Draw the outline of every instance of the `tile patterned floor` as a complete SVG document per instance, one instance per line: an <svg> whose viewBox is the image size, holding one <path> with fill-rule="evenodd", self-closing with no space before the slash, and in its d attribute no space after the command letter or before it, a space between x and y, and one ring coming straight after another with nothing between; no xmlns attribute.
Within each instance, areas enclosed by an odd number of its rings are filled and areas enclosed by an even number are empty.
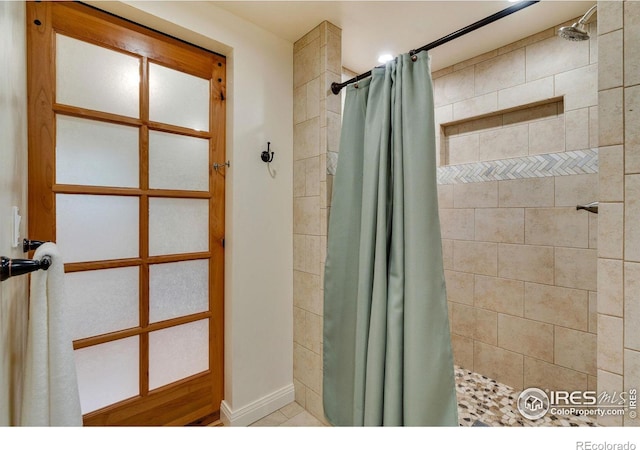
<svg viewBox="0 0 640 450"><path fill-rule="evenodd" d="M256 427L321 427L325 425L308 412L297 403L293 402L258 421L249 426Z"/></svg>
<svg viewBox="0 0 640 450"><path fill-rule="evenodd" d="M516 402L519 392L508 386L497 382L485 376L456 367L455 373L460 426L472 426L477 420L490 427L521 427L556 426L560 427L597 426L593 418L582 416L562 416L548 415L535 421L528 420L521 416L517 410ZM325 425L313 416L298 404L294 402L250 425L257 427L321 427Z"/></svg>
<svg viewBox="0 0 640 450"><path fill-rule="evenodd" d="M542 418L532 421L523 417L517 410L516 402L519 392L510 387L482 375L457 367L455 373L458 402L459 424L463 426L471 426L478 420L487 425L499 427L504 426L512 427L565 426L575 427L580 426L596 426L596 419L585 416L558 416L548 414Z"/></svg>

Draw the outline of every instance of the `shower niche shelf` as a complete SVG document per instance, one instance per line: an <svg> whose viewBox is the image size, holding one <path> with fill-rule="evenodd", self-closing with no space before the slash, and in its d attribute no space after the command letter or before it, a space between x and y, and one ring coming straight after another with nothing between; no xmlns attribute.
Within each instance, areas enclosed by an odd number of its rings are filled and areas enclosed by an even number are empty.
<svg viewBox="0 0 640 450"><path fill-rule="evenodd" d="M537 154L565 152L565 122L563 97L555 97L546 100L519 106L461 120L441 124L440 135L440 165L445 166L514 158Z"/></svg>

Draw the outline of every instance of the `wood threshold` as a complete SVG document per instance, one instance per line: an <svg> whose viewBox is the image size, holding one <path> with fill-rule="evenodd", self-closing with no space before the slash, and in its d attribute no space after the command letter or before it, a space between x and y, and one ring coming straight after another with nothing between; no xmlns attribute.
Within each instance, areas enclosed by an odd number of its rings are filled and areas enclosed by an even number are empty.
<svg viewBox="0 0 640 450"><path fill-rule="evenodd" d="M218 411L213 413L212 413L202 417L186 425L187 426L224 426L220 418L220 412Z"/></svg>

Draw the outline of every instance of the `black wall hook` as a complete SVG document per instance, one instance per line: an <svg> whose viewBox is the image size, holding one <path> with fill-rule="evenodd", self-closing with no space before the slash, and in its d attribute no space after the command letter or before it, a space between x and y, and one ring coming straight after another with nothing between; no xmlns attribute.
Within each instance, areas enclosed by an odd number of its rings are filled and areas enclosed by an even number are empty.
<svg viewBox="0 0 640 450"><path fill-rule="evenodd" d="M272 162L274 156L274 152L270 152L270 142L268 142L268 146L267 150L263 151L261 154L261 158L263 162L268 163Z"/></svg>

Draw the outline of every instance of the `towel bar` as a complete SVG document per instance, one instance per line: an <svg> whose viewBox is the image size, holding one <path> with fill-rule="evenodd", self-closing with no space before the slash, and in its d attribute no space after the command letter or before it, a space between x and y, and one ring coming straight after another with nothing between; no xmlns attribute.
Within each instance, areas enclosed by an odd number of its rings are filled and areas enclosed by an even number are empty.
<svg viewBox="0 0 640 450"><path fill-rule="evenodd" d="M44 243L43 241L33 240L29 240L25 238L24 240L23 238L23 252L27 252L31 250L35 250Z"/></svg>
<svg viewBox="0 0 640 450"><path fill-rule="evenodd" d="M3 281L11 277L25 274L39 270L47 270L52 262L50 256L45 256L40 260L18 259L13 259L3 256L0 259L0 281Z"/></svg>

